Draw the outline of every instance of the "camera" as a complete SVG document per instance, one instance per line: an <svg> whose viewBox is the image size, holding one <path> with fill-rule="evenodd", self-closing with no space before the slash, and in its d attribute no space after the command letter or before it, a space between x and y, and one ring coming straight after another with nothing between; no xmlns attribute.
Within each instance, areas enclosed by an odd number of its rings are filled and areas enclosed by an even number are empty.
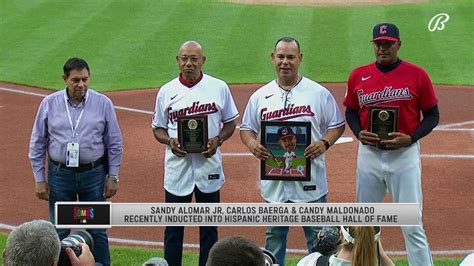
<svg viewBox="0 0 474 266"><path fill-rule="evenodd" d="M91 235L87 231L83 230L79 230L71 233L65 238L61 242L61 248L60 255L58 263L58 266L70 266L71 264L68 256L64 249L68 248L68 247L72 249L77 257L81 255L81 249L78 244L82 243L87 244L93 251L94 241Z"/></svg>
<svg viewBox="0 0 474 266"><path fill-rule="evenodd" d="M326 226L321 229L319 233L317 238L314 240L313 245L311 249L311 253L318 252L325 256L333 255L337 249L340 242L340 236L339 227Z"/></svg>
<svg viewBox="0 0 474 266"><path fill-rule="evenodd" d="M265 264L263 265L268 266L279 265L276 259L276 258L272 252L268 250L264 249L262 249L262 251L264 255L264 258Z"/></svg>

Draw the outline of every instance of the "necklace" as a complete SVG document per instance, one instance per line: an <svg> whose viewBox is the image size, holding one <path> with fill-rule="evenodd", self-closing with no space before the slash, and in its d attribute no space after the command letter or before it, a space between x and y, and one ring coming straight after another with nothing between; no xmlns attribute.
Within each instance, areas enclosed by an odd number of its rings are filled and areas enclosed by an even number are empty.
<svg viewBox="0 0 474 266"><path fill-rule="evenodd" d="M298 85L302 79L302 77L298 72L298 78L295 84L286 88L286 90L283 86L282 87L278 81L278 77L276 81L277 83L277 84L281 91L281 99L284 105L283 106L284 108L288 108L287 107L290 102L289 100L291 99L292 93L292 89Z"/></svg>

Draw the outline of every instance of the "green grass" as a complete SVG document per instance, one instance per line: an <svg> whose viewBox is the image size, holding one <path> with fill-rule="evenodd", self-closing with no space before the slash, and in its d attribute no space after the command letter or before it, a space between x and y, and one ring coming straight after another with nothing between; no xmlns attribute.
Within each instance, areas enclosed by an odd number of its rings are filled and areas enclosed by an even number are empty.
<svg viewBox="0 0 474 266"><path fill-rule="evenodd" d="M428 3L375 6L341 7L300 7L232 4L213 1L171 0L103 0L65 1L53 0L0 0L0 80L49 88L58 88L64 86L61 78L62 66L67 58L74 56L85 58L91 66L92 87L103 90L156 87L176 76L177 70L174 57L180 44L185 40L194 39L202 43L208 59L204 67L205 72L219 77L230 83L266 82L275 77L270 57L275 40L283 35L291 35L300 40L304 57L301 71L308 77L323 82L345 82L351 70L358 65L370 62L374 59L370 41L372 26L379 22L386 21L394 22L400 27L403 44L399 56L425 67L436 84L474 84L474 38L472 34L474 27L474 6L470 0L455 0L449 1L433 0ZM427 31L427 24L434 14L447 12L451 16L443 31L431 32Z"/></svg>
<svg viewBox="0 0 474 266"><path fill-rule="evenodd" d="M279 160L280 164L280 165L274 160L272 159L266 160L266 164L272 167L286 166L285 165L284 163L285 159L286 158L278 157L279 156L275 154L275 156L277 156L277 160ZM305 165L306 163L305 158L303 157L297 157L294 159L293 160L291 165L295 168L300 165Z"/></svg>
<svg viewBox="0 0 474 266"><path fill-rule="evenodd" d="M141 266L143 262L152 257L163 257L163 250L159 249L141 248L133 247L111 246L111 259L114 265L134 265ZM183 257L183 265L198 265L199 260L198 258L199 254L195 251L185 251ZM446 266L457 266L461 262L461 258L437 258L433 261L435 265ZM301 256L289 255L286 259L286 265L290 266L295 265L301 258ZM7 235L3 233L0 233L0 250L3 251L6 243ZM407 259L401 258L394 258L393 260L397 266L408 265ZM0 265L4 265L1 262Z"/></svg>

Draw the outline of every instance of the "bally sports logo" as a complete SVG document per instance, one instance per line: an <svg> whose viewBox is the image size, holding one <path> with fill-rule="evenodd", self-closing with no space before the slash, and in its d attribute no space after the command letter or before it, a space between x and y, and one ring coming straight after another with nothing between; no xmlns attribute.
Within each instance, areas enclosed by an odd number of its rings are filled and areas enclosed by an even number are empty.
<svg viewBox="0 0 474 266"><path fill-rule="evenodd" d="M410 100L413 98L410 92L408 87L404 88L392 89L392 86L386 86L383 91L379 91L365 94L364 93L363 89L358 90L357 93L359 101L360 106L371 104L375 104L388 102L398 100Z"/></svg>
<svg viewBox="0 0 474 266"><path fill-rule="evenodd" d="M73 216L75 221L80 221L80 223L86 223L94 218L94 208L90 207L84 208L78 207L74 207L73 212L74 216Z"/></svg>
<svg viewBox="0 0 474 266"><path fill-rule="evenodd" d="M277 120L275 119L284 120L291 119L296 117L307 116L313 116L315 115L313 111L311 110L311 106L309 105L295 106L294 104L290 104L287 108L285 108L267 112L268 108L263 108L261 109L260 120L262 121Z"/></svg>

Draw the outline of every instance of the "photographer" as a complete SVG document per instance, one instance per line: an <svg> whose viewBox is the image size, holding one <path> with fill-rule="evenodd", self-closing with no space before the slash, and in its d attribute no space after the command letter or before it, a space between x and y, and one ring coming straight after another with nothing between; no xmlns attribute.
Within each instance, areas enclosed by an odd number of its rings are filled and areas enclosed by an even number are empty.
<svg viewBox="0 0 474 266"><path fill-rule="evenodd" d="M77 245L79 245L81 249L82 253L77 257L73 250L70 248L66 248L66 250L65 251L69 258L70 262L72 266L86 266L95 265L95 261L92 253L88 245L83 243L81 243Z"/></svg>
<svg viewBox="0 0 474 266"><path fill-rule="evenodd" d="M265 265L265 260L263 251L253 242L251 240L241 237L230 237L218 241L210 250L209 255L206 266L218 266L222 265L231 266L238 266L242 265L251 266L260 266Z"/></svg>
<svg viewBox="0 0 474 266"><path fill-rule="evenodd" d="M308 255L299 261L297 265L302 266L322 265L339 266L364 265L370 265L393 266L394 264L384 251L380 239L380 227L347 226L341 226L340 231L340 237L342 241L336 254L330 256L321 254L320 252L315 252Z"/></svg>
<svg viewBox="0 0 474 266"><path fill-rule="evenodd" d="M9 266L21 265L26 266L46 266L57 265L61 249L61 243L54 227L50 222L42 220L34 220L22 224L14 229L9 235L7 239L6 246L3 252L3 261L4 265ZM78 258L71 249L67 247L66 251L73 266L87 266L94 265L94 259L90 251L88 245L81 245L82 253Z"/></svg>

